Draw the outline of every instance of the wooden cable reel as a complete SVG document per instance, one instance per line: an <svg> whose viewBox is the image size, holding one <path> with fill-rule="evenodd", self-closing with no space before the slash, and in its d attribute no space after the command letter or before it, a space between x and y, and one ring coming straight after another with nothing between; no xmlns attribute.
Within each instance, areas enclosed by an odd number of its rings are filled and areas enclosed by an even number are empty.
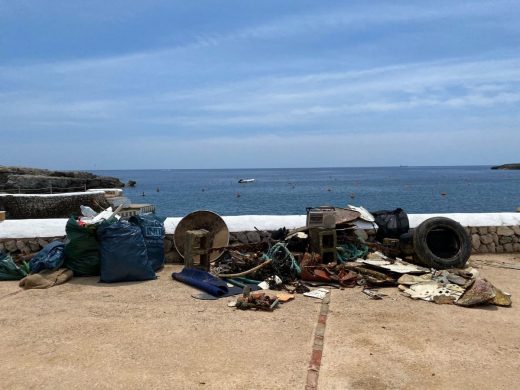
<svg viewBox="0 0 520 390"><path fill-rule="evenodd" d="M203 210L198 210L187 215L180 221L175 230L174 235L174 245L180 255L184 258L184 249L186 232L190 230L206 229L209 233L209 248L219 248L229 246L229 230L223 219L217 214L211 211ZM211 251L210 256L210 261L213 261L217 259L224 253L225 249L218 251ZM194 260L200 261L199 256L194 256Z"/></svg>

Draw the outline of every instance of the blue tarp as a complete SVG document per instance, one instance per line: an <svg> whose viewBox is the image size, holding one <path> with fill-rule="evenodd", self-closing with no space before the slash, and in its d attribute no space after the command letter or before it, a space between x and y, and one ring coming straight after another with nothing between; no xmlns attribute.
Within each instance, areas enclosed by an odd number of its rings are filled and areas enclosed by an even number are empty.
<svg viewBox="0 0 520 390"><path fill-rule="evenodd" d="M192 268L185 268L179 273L172 273L172 279L182 282L206 292L216 297L222 297L229 294L230 290L225 281L218 278L203 270Z"/></svg>

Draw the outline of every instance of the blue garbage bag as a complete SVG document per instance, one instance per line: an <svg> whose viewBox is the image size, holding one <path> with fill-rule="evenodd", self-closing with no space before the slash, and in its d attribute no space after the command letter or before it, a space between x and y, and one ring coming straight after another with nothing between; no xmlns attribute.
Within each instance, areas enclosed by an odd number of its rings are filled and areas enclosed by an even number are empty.
<svg viewBox="0 0 520 390"><path fill-rule="evenodd" d="M101 262L100 273L100 281L107 283L129 281L138 281L155 279L156 275L147 256L147 252L143 236L139 227L123 220L112 223L102 223L97 230L97 236L99 241Z"/></svg>
<svg viewBox="0 0 520 390"><path fill-rule="evenodd" d="M156 271L162 267L163 267L165 261L164 246L165 230L163 220L155 215L150 213L150 214L137 215L129 218L129 222L139 226L143 235L149 260L152 264L152 268Z"/></svg>
<svg viewBox="0 0 520 390"><path fill-rule="evenodd" d="M45 246L42 250L29 261L29 266L31 273L38 273L43 270L47 269L51 270L60 268L63 264L65 259L65 246L62 242L58 241L54 241Z"/></svg>

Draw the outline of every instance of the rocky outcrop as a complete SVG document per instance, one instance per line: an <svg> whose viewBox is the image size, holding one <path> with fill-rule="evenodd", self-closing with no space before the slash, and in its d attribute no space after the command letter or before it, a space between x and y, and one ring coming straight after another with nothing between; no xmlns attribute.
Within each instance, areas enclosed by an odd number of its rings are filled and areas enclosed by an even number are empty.
<svg viewBox="0 0 520 390"><path fill-rule="evenodd" d="M22 193L33 193L38 192L42 193L59 192L69 192L82 191L86 189L97 188L120 188L125 186L119 179L112 177L99 176L88 172L74 171L54 171L42 169L0 166L0 191L12 192L19 191Z"/></svg>
<svg viewBox="0 0 520 390"><path fill-rule="evenodd" d="M496 166L494 166L490 169L497 170L520 170L520 163L516 163L512 164L507 164Z"/></svg>

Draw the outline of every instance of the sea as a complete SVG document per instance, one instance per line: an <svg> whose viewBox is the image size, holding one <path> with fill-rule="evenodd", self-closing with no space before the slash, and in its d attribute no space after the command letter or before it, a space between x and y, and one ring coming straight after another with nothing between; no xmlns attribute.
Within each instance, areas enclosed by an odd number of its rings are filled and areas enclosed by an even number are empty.
<svg viewBox="0 0 520 390"><path fill-rule="evenodd" d="M156 205L156 214L160 216L183 216L195 210L210 210L222 215L272 215L305 214L306 208L327 205L341 207L350 204L364 207L371 211L401 208L410 213L460 213L483 212L514 212L520 205L520 170L491 170L489 166L416 167L329 168L261 169L212 169L98 170L96 174L118 177L124 183L133 180L137 182L135 187L125 187L124 194L134 203L150 203ZM250 183L240 184L239 179L256 179Z"/></svg>

